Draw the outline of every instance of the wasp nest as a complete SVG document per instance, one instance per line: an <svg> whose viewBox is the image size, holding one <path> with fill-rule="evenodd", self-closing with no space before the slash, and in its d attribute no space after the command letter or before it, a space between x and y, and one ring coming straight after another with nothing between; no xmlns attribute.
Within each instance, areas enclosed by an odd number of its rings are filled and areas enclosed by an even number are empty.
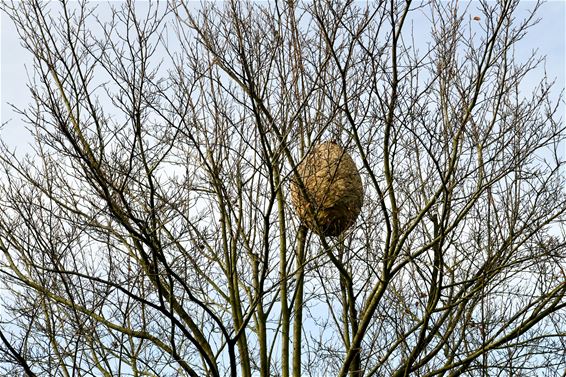
<svg viewBox="0 0 566 377"><path fill-rule="evenodd" d="M310 229L318 234L326 236L336 236L340 234L353 224L360 212L363 201L363 190L361 178L356 166L350 155L338 145L332 142L326 142L315 146L297 167L298 174L304 186L304 192L296 179L291 182L291 199L299 218Z"/></svg>

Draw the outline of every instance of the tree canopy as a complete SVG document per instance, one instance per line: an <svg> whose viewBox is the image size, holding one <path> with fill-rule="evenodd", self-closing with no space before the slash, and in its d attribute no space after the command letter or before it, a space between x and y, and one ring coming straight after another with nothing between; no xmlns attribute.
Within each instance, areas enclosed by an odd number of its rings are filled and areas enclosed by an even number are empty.
<svg viewBox="0 0 566 377"><path fill-rule="evenodd" d="M16 109L34 137L33 152L23 157L3 142L0 151L0 373L9 376L337 376L484 376L557 375L566 369L566 195L564 99L550 72L541 72L544 57L517 51L517 46L537 20L538 2L519 15L519 0L464 2L450 1L297 1L201 3L44 3L35 1L0 4L17 28L21 42L34 59L29 78L29 106ZM353 158L363 182L363 206L355 224L338 235L317 234L299 220L291 200L291 183L305 192L298 166L315 147L331 140ZM534 87L528 77L539 73Z"/></svg>

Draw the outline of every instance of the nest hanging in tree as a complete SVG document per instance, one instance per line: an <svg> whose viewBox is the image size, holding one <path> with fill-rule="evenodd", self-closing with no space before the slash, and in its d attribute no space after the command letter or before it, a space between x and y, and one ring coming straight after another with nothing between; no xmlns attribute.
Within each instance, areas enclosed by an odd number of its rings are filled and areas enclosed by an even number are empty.
<svg viewBox="0 0 566 377"><path fill-rule="evenodd" d="M306 192L302 192L299 181L293 180L291 184L291 200L300 219L308 228L318 234L326 236L336 236L340 234L353 224L360 212L363 201L363 190L361 178L356 166L350 155L338 145L332 142L326 142L315 146L298 166L297 171L302 181Z"/></svg>

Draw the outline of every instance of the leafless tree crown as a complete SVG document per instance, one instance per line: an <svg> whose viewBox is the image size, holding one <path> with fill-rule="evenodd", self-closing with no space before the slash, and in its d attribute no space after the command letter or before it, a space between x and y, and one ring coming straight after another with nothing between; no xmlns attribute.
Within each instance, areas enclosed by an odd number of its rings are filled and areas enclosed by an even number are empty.
<svg viewBox="0 0 566 377"><path fill-rule="evenodd" d="M566 194L564 101L552 78L540 69L545 59L517 47L537 20L538 3L528 3L533 12L519 14L520 1L370 1L171 3L45 3L34 1L0 4L16 27L22 44L35 57L29 80L29 106L16 109L21 119L4 127L25 122L34 137L33 152L25 157L3 142L0 151L0 374L11 376L459 376L557 376L566 369ZM355 224L338 236L317 235L299 220L291 204L290 182L304 194L305 187L297 168L312 148L331 140L352 156L363 180L364 204ZM535 88L524 80L539 73Z"/></svg>

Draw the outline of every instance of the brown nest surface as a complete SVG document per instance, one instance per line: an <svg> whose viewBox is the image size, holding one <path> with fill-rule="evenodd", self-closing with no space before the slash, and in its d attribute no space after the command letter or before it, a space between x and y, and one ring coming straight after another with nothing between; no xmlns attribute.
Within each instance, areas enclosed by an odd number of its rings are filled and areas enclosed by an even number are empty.
<svg viewBox="0 0 566 377"><path fill-rule="evenodd" d="M291 199L299 218L310 229L318 234L326 236L337 236L350 227L355 221L360 212L363 201L363 190L361 178L357 168L351 157L345 150L335 143L331 142L324 142L313 147L297 168L298 174L304 186L305 191L301 190L301 186L296 177L291 184Z"/></svg>

